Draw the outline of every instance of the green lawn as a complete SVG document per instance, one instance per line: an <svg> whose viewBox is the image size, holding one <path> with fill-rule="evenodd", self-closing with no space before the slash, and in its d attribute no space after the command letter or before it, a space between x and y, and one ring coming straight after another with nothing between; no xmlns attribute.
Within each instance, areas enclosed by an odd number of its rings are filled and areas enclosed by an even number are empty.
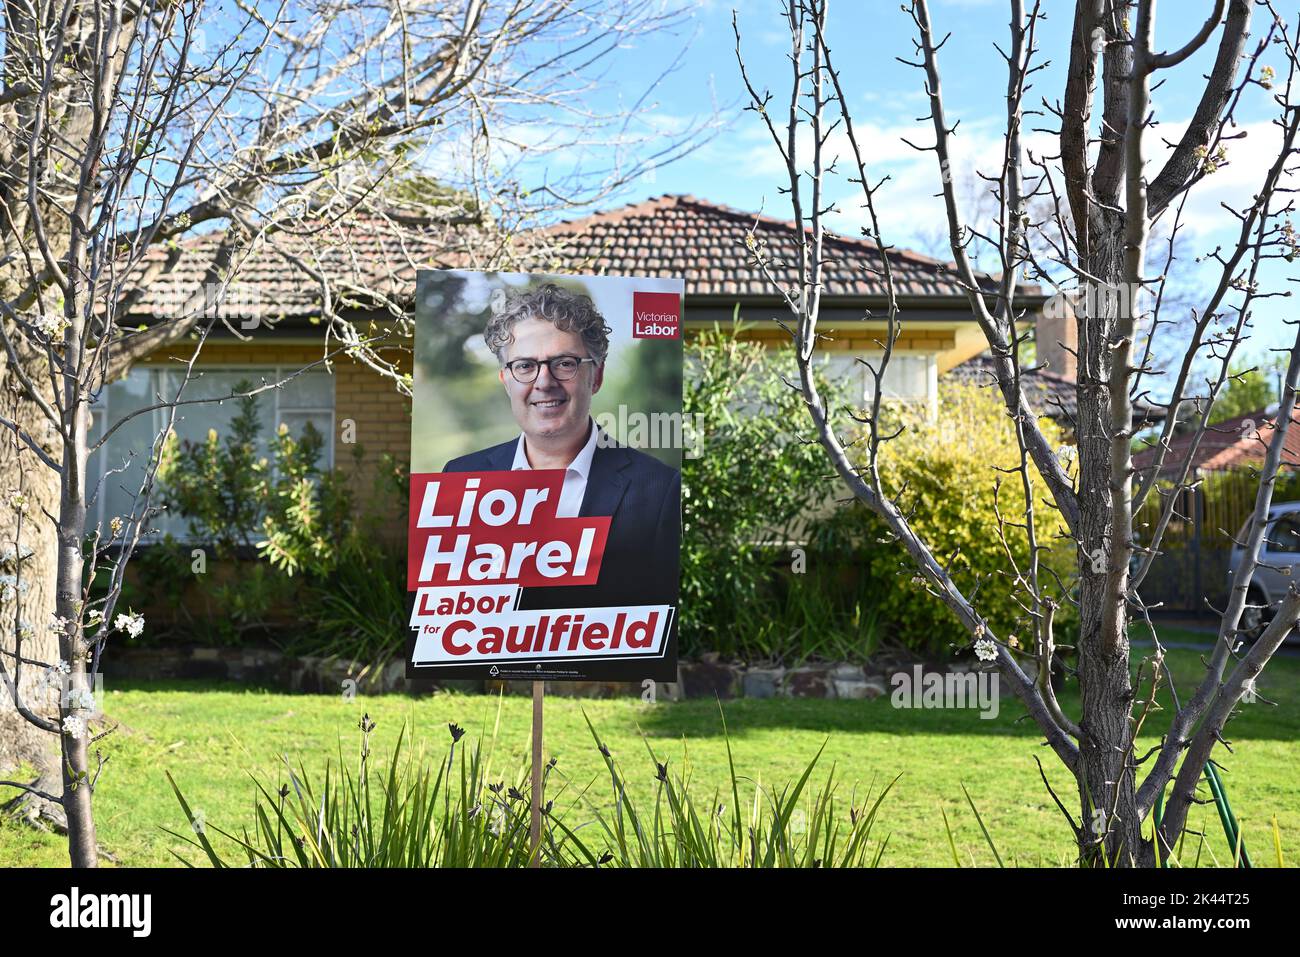
<svg viewBox="0 0 1300 957"><path fill-rule="evenodd" d="M348 760L355 760L358 717L366 711L379 723L371 745L378 756L387 755L404 721L431 755L445 754L450 720L496 743L492 761L505 778L518 771L527 753L531 704L526 698L444 694L426 698L293 695L234 686L176 682L108 688L107 711L120 730L101 744L110 756L96 799L100 841L121 866L176 864L168 850L184 846L162 828L184 831L187 826L162 774L169 770L207 821L228 830L249 823L253 788L247 772L275 777L278 758L284 753L316 770L342 746ZM760 786L780 786L796 778L824 741L823 774L834 765L842 789L879 787L902 774L881 810L879 834L890 833L884 863L899 866L952 864L939 810L947 812L963 862L989 865L994 861L962 793L963 783L972 795L1005 860L1023 865L1068 863L1072 854L1064 822L1041 783L1032 755L1039 754L1062 798L1073 809L1067 781L1015 703L1007 700L996 720L981 720L975 711L896 710L887 697L873 701L741 700L724 704L738 771ZM641 732L674 773L688 771L695 793L705 798L728 779L722 729L716 703L705 701L648 705L637 700L591 701L547 699L547 751L570 786L557 805L566 809L589 784L593 800L605 801L609 781L581 716L584 708L645 800L657 786ZM1236 754L1220 752L1230 796L1258 865L1273 862L1271 820L1276 814L1289 864L1300 857L1300 658L1277 659L1260 685L1260 695L1278 705L1250 704L1229 729ZM0 864L55 867L67 861L62 841L8 823L0 824ZM1205 848L1224 859L1224 840L1212 807L1194 809L1193 826L1207 833ZM1189 688L1199 653L1190 650L1171 653L1183 693ZM565 812L570 822L591 814L580 805ZM1067 694L1063 705L1072 712L1078 703ZM1156 715L1147 731L1164 723Z"/></svg>

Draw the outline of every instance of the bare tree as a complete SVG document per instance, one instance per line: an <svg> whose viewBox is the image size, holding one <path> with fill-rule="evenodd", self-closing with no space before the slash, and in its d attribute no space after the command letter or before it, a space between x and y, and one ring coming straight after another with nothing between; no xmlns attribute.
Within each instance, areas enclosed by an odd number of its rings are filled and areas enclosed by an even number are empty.
<svg viewBox="0 0 1300 957"><path fill-rule="evenodd" d="M1180 215L1153 220L1147 240L1147 257L1152 274L1160 277L1158 288L1159 304L1145 318L1138 337L1139 346L1147 354L1153 375L1162 375L1181 360L1186 339L1191 334L1203 296L1192 240L1186 235L1186 224ZM1090 305L1089 290L1074 270L1060 263L1060 249L1068 247L1075 232L1068 207L1059 203L1049 190L1034 189L1038 176L1032 168L1025 173L1028 181L1024 210L1033 225L1025 230L1026 253L1025 278L1053 290L1047 307L1075 312ZM971 231L965 247L975 271L995 272L1001 268L999 249L981 238L995 233L1001 212L999 177L967 168L954 172L957 200ZM950 255L950 238L946 221L916 231L920 251L946 260ZM1026 149L1027 167L1044 162ZM1047 223L1061 228L1044 228Z"/></svg>
<svg viewBox="0 0 1300 957"><path fill-rule="evenodd" d="M818 441L854 495L881 516L914 560L923 584L945 602L968 631L978 656L994 661L1077 784L1077 820L1060 800L1085 865L1152 866L1171 853L1184 829L1199 781L1237 705L1300 616L1300 589L1289 592L1268 629L1243 655L1239 629L1300 380L1300 338L1291 348L1285 391L1231 593L1203 679L1189 695L1177 695L1154 627L1155 651L1133 672L1129 622L1151 622L1139 588L1154 560L1188 469L1171 489L1155 485L1162 463L1136 476L1130 451L1134 401L1154 370L1150 340L1169 336L1160 316L1169 264L1153 275L1146 259L1152 227L1164 217L1173 238L1189 191L1224 161L1237 105L1247 88L1272 90L1280 143L1254 194L1226 212L1238 228L1236 242L1208 253L1220 272L1183 334L1158 459L1162 459L1181 407L1196 405L1198 441L1257 302L1287 292L1262 288L1261 264L1296 253L1287 178L1295 169L1300 106L1296 101L1297 58L1293 35L1266 0L1215 0L1191 37L1171 52L1157 52L1154 0L1078 0L1063 99L1036 112L1056 119L1057 156L1029 157L1022 145L1029 87L1037 71L1039 5L1010 0L1009 42L998 49L1007 63L1005 143L999 168L983 173L996 199L996 213L984 230L967 223L949 170L954 124L945 112L938 60L947 37L937 37L925 0L905 6L915 26L913 65L929 99L929 139L915 147L934 154L947 216L947 236L955 271L992 352L997 385L1020 447L1021 511L1012 530L1027 537L1031 562L1007 573L1035 630L1033 646L1022 651L991 632L977 605L957 586L931 544L916 535L895 490L884 487L877 465L889 435L881 426L880 388L870 408L847 423L819 395L812 372L826 254L829 183L840 171L831 136L842 136L849 179L860 193L888 295L882 358L868 369L883 377L905 316L898 307L888 251L876 214L887 176L873 181L831 51L825 0L791 0L784 11L791 37L789 94L778 103L750 79L736 28L736 52L752 104L786 163L786 192L803 232L797 263L772 262L755 242L755 257L782 291L792 315L802 394ZM1067 466L1044 436L1021 384L1021 285L1026 278L1061 287L1063 276L1084 292L1088 308L1078 309L1077 472ZM1158 169L1149 163L1153 80L1214 41L1218 48L1193 117ZM1062 667L1053 628L1055 612L1067 601L1077 604L1080 713L1069 716L1054 696L1051 675ZM1077 590L1053 581L1038 557L1058 533L1078 549ZM1156 720L1155 692L1168 684L1176 706L1157 747L1139 756L1134 744L1146 721ZM1153 492L1164 497L1161 520L1141 538L1133 525L1134 510ZM972 265L974 246L981 246L998 269L993 287ZM1198 357L1209 359L1214 374L1194 384L1192 368ZM1159 825L1143 829L1168 790ZM1265 24L1252 45L1250 23L1261 12ZM1267 51L1285 62L1277 72L1262 59ZM1008 524L990 519L990 534L1006 534ZM864 442L846 435L861 423Z"/></svg>
<svg viewBox="0 0 1300 957"><path fill-rule="evenodd" d="M698 127L667 138L638 124L637 113L589 108L610 54L636 35L678 24L682 14L656 0L553 0L549 2L281 0L265 4L196 0L157 4L118 0L33 0L4 6L4 86L0 94L0 473L5 481L0 518L3 623L0 627L0 768L33 762L40 778L10 781L33 806L66 826L73 865L94 865L98 857L91 801L105 758L88 723L101 651L114 634L139 632L141 617L117 605L126 565L157 511L150 498L166 427L144 451L131 511L102 528L88 517L97 497L130 463L116 462L104 476L89 474L92 453L125 421L90 426L91 406L103 388L144 357L166 348L184 371L174 392L153 397L171 426L204 342L220 322L238 339L250 335L216 310L251 256L280 263L286 278L312 291L320 312L322 367L343 351L409 394L410 311L414 267L442 262L493 267L513 260L517 232L560 209L591 203L693 143ZM141 324L135 309L170 276L189 294L185 304ZM361 328L352 318L358 306L390 318ZM271 325L274 303L258 316Z"/></svg>

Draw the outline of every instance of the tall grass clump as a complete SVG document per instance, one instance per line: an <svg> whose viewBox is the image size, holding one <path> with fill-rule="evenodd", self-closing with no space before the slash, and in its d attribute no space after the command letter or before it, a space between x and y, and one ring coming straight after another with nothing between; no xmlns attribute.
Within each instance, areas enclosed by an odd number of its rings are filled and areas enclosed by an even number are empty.
<svg viewBox="0 0 1300 957"><path fill-rule="evenodd" d="M456 748L464 731L454 724L448 727L453 741L446 759L431 763L405 745L405 726L400 733L386 771L372 767L369 739L375 725L366 714L360 721L361 745L354 773L340 752L337 766L327 762L315 785L306 769L283 758L282 783L270 787L254 776L254 821L236 834L210 824L195 813L169 772L167 777L193 832L193 837L167 831L203 853L214 868L234 866L308 868L512 867L528 864L528 799L525 791L527 775L514 777L514 784L488 781L485 760L479 748ZM219 851L211 836L218 835L234 847Z"/></svg>
<svg viewBox="0 0 1300 957"><path fill-rule="evenodd" d="M724 723L730 789L726 794L715 791L705 805L692 796L688 781L673 776L646 741L647 752L656 769L656 791L653 803L639 808L629 793L620 767L588 718L587 723L609 775L611 801L601 808L589 804L603 841L587 838L583 843L559 821L557 825L589 864L604 863L625 867L688 868L763 868L878 867L889 839L872 840L880 806L897 777L873 799L869 790L860 803L851 797L846 812L838 798L833 766L818 793L806 791L826 745L822 745L797 780L772 791L747 782L743 804L741 778L737 773ZM593 844L606 848L598 862L593 853Z"/></svg>
<svg viewBox="0 0 1300 957"><path fill-rule="evenodd" d="M507 776L491 770L496 741L489 738L486 756L481 743L461 742L464 730L450 724L451 744L446 757L431 761L407 745L404 727L385 769L371 765L370 735L376 725L366 715L360 722L361 746L354 764L341 754L314 778L304 766L284 759L279 781L273 786L254 776L253 822L236 831L222 829L196 813L172 775L167 776L193 835L170 831L215 867L354 868L387 867L526 867L531 862L529 768L523 761ZM819 748L798 779L777 789L764 788L737 773L727 738L730 787L701 801L686 779L673 775L645 742L655 773L654 798L641 806L629 792L623 770L588 719L594 745L601 752L609 782L607 794L598 779L580 790L561 778L544 807L540 863L553 867L878 867L888 842L874 837L880 807L893 782L877 793L841 800L833 766L818 791L809 788L823 753ZM544 770L546 780L554 776L554 758Z"/></svg>

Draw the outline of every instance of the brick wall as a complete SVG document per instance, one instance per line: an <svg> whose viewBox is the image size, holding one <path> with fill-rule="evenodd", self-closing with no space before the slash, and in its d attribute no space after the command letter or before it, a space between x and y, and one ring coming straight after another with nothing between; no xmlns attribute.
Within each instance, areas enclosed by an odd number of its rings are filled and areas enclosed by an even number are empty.
<svg viewBox="0 0 1300 957"><path fill-rule="evenodd" d="M864 352L881 350L876 338L884 339L886 328L882 325L877 329L863 330L859 329L849 330L821 329L827 339L819 341L818 348L823 351L843 351ZM904 332L895 342L895 349L940 353L955 348L955 333L941 330L909 329L905 325ZM741 331L739 338L763 343L770 346L785 346L789 344L789 334L778 328L749 328ZM700 330L687 327L686 334L688 338L698 334Z"/></svg>

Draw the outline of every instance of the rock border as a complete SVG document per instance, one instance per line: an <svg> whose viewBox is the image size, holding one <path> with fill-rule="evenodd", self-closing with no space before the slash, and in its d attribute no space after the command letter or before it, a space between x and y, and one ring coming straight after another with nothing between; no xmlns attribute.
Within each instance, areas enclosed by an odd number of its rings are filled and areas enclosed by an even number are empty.
<svg viewBox="0 0 1300 957"><path fill-rule="evenodd" d="M366 667L363 663L335 657L292 656L270 649L186 647L159 648L114 648L103 659L104 679L110 686L114 679L149 680L219 680L307 693L373 694L388 693L423 694L439 689L468 692L483 691L531 694L531 681L407 680L404 659L391 660L381 667ZM897 654L878 654L866 666L847 663L806 665L793 668L722 661L716 654L680 661L677 682L661 684L593 681L547 683L546 693L561 697L596 698L639 697L644 700L808 698L815 699L870 700L889 694L891 675L922 665L927 672L962 673L986 669L984 665L966 662L930 662Z"/></svg>

